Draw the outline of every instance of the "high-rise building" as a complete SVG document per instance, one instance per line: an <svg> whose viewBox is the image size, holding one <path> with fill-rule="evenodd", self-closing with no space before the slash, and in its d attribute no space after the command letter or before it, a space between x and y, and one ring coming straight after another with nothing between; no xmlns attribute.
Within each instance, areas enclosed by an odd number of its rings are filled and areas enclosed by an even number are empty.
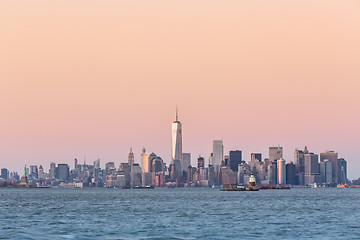
<svg viewBox="0 0 360 240"><path fill-rule="evenodd" d="M2 168L1 171L1 176L0 177L6 180L10 179L9 178L9 173L8 169L4 168Z"/></svg>
<svg viewBox="0 0 360 240"><path fill-rule="evenodd" d="M176 119L172 124L172 160L174 160L176 159L180 161L180 163L184 162L182 160L182 125L180 121L178 119L178 111L176 107Z"/></svg>
<svg viewBox="0 0 360 240"><path fill-rule="evenodd" d="M134 153L132 152L132 148L130 148L130 153L128 155L128 163L131 167L134 163Z"/></svg>
<svg viewBox="0 0 360 240"><path fill-rule="evenodd" d="M330 184L332 183L332 162L326 159L324 161L320 161L320 169L321 183Z"/></svg>
<svg viewBox="0 0 360 240"><path fill-rule="evenodd" d="M56 164L53 162L51 162L50 164L49 175L50 173L50 178L55 178Z"/></svg>
<svg viewBox="0 0 360 240"><path fill-rule="evenodd" d="M213 140L213 161L215 166L219 166L224 159L224 152L223 141L221 140Z"/></svg>
<svg viewBox="0 0 360 240"><path fill-rule="evenodd" d="M347 178L347 162L344 158L340 158L339 160L338 158L338 168L340 169L338 178L339 180L339 184L343 184L347 183L348 179Z"/></svg>
<svg viewBox="0 0 360 240"><path fill-rule="evenodd" d="M309 153L304 155L305 165L305 185L317 183L321 183L319 167L318 155L313 153Z"/></svg>
<svg viewBox="0 0 360 240"><path fill-rule="evenodd" d="M94 163L94 167L95 169L99 169L100 167L100 158L99 158L95 160Z"/></svg>
<svg viewBox="0 0 360 240"><path fill-rule="evenodd" d="M213 153L211 153L209 159L209 165L211 165L215 167L215 165Z"/></svg>
<svg viewBox="0 0 360 240"><path fill-rule="evenodd" d="M229 165L232 171L237 172L238 170L238 165L242 163L242 151L238 150L234 150L236 151L230 151L229 154L229 161L228 165Z"/></svg>
<svg viewBox="0 0 360 240"><path fill-rule="evenodd" d="M151 169L153 173L163 172L163 159L162 161L161 157L157 156L151 161L152 165Z"/></svg>
<svg viewBox="0 0 360 240"><path fill-rule="evenodd" d="M286 184L291 185L298 185L297 181L296 180L296 169L295 165L291 160L290 162L286 164Z"/></svg>
<svg viewBox="0 0 360 240"><path fill-rule="evenodd" d="M38 173L38 177L41 179L44 179L45 177L44 172L44 170L41 164L39 167Z"/></svg>
<svg viewBox="0 0 360 240"><path fill-rule="evenodd" d="M142 178L141 169L140 165L135 163L135 165L134 163L132 167L131 165L131 186L141 186L142 184L141 182Z"/></svg>
<svg viewBox="0 0 360 240"><path fill-rule="evenodd" d="M106 175L109 175L110 174L110 170L113 169L115 169L115 163L113 162L107 162L105 165Z"/></svg>
<svg viewBox="0 0 360 240"><path fill-rule="evenodd" d="M339 182L339 177L341 169L339 168L338 159L338 153L333 151L325 151L327 152L320 153L320 161L328 160L332 162L332 183L334 183L338 184Z"/></svg>
<svg viewBox="0 0 360 240"><path fill-rule="evenodd" d="M203 157L201 156L199 156L197 160L197 165L198 169L203 169L205 165L205 161Z"/></svg>
<svg viewBox="0 0 360 240"><path fill-rule="evenodd" d="M279 147L269 147L269 158L270 162L273 162L279 160L281 158L283 158L283 147L277 146Z"/></svg>
<svg viewBox="0 0 360 240"><path fill-rule="evenodd" d="M131 176L131 165L130 167L129 163L121 163L119 169L119 171L123 173L125 182L125 186L130 186Z"/></svg>
<svg viewBox="0 0 360 240"><path fill-rule="evenodd" d="M151 166L151 164L149 160L149 156L150 154L146 152L145 148L142 149L141 158L141 164L142 172L150 172Z"/></svg>
<svg viewBox="0 0 360 240"><path fill-rule="evenodd" d="M304 152L302 150L296 149L295 148L294 155L294 163L297 165L304 165ZM306 149L306 146L305 147Z"/></svg>
<svg viewBox="0 0 360 240"><path fill-rule="evenodd" d="M183 153L183 158L182 167L182 171L187 171L188 166L191 166L191 153Z"/></svg>
<svg viewBox="0 0 360 240"><path fill-rule="evenodd" d="M69 165L67 164L58 164L55 171L55 178L60 180L61 181L68 181L69 179Z"/></svg>
<svg viewBox="0 0 360 240"><path fill-rule="evenodd" d="M148 165L149 171L149 172L153 172L152 167L153 162L154 160L157 156L154 152L150 154L148 158L148 162L149 166Z"/></svg>
<svg viewBox="0 0 360 240"><path fill-rule="evenodd" d="M30 177L33 178L38 178L38 166L36 165L31 165L30 168Z"/></svg>
<svg viewBox="0 0 360 240"><path fill-rule="evenodd" d="M278 182L279 185L285 185L286 183L286 169L285 160L281 158L277 160Z"/></svg>

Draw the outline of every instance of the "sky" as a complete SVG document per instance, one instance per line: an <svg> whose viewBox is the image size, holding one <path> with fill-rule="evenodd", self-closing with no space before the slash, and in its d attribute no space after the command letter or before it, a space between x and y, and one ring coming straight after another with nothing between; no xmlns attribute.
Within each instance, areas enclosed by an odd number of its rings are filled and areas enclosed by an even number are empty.
<svg viewBox="0 0 360 240"><path fill-rule="evenodd" d="M0 166L21 172L25 164L42 164L47 171L50 162L73 164L74 157L91 163L100 156L102 166L109 161L114 161L116 165L126 161L130 146L134 150L136 162L140 162L141 149L156 153L169 163L171 155L171 124L175 119L175 107L179 105L179 119L183 125L183 152L191 152L193 164L199 154L208 160L212 147L212 139L224 140L225 151L241 149L245 160L250 160L250 152L262 152L264 157L268 157L268 147L280 144L284 149L284 160L293 161L294 148L303 148L306 144L311 152L319 153L328 150L335 150L348 161L348 178L353 179L360 177L359 128L360 114L360 0L257 0L251 1L239 0L217 1L210 0L186 1L145 0L133 1L104 1L84 0L64 1L2 0L0 7Z"/></svg>

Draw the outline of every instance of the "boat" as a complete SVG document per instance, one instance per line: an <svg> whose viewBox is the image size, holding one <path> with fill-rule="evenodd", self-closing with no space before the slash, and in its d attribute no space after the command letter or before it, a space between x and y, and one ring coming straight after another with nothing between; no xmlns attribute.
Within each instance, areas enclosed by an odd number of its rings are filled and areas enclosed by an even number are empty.
<svg viewBox="0 0 360 240"><path fill-rule="evenodd" d="M349 185L347 184L341 184L337 185L337 188L349 188Z"/></svg>

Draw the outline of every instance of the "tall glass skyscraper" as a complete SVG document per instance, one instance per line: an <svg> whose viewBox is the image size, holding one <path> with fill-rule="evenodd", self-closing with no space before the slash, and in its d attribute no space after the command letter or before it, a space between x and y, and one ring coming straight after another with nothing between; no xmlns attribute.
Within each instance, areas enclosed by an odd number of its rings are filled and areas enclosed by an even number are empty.
<svg viewBox="0 0 360 240"><path fill-rule="evenodd" d="M172 124L172 160L179 160L181 164L183 164L182 157L183 159L182 146L182 125L178 119L178 111L176 108L176 119Z"/></svg>
<svg viewBox="0 0 360 240"><path fill-rule="evenodd" d="M224 160L224 156L223 141L221 140L213 140L213 164L211 165L217 166L215 165L220 165L222 160Z"/></svg>

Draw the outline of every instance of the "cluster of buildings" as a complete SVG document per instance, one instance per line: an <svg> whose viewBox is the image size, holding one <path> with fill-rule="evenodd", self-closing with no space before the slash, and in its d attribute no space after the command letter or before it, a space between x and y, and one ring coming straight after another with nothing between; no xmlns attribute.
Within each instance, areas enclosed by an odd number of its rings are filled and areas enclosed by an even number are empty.
<svg viewBox="0 0 360 240"><path fill-rule="evenodd" d="M42 166L32 165L25 167L23 181L32 186L95 187L143 187L147 186L162 187L204 187L219 186L226 183L231 184L248 185L251 173L255 176L258 185L269 186L285 185L300 186L322 185L332 187L347 183L347 163L345 159L339 158L338 153L331 151L316 154L309 151L306 146L303 150L295 149L293 161L286 162L283 157L283 146L269 147L268 158L262 158L262 153L251 153L249 162L244 160L241 150L233 150L225 154L222 140L213 140L213 151L206 162L203 156L198 156L195 166L191 166L191 154L182 152L182 126L176 111L176 119L172 124L172 158L170 164L166 164L160 156L142 149L141 156L141 163L136 163L134 154L131 148L127 161L117 166L114 162L107 162L104 169L100 167L100 159L95 160L92 164L80 163L75 158L73 170L68 164L60 164L50 163L49 171L45 172ZM21 181L19 174L1 168L0 186L6 184L14 186Z"/></svg>

